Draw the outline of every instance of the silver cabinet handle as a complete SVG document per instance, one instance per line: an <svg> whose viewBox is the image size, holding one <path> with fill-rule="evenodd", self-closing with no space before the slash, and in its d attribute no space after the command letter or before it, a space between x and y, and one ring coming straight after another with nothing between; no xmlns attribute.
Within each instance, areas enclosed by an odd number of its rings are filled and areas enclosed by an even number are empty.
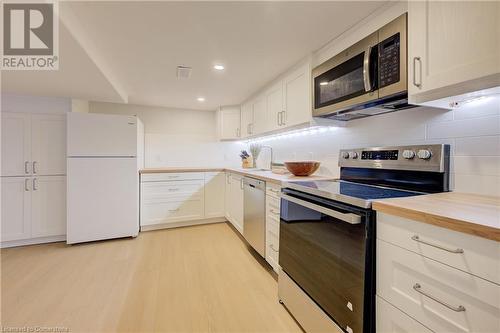
<svg viewBox="0 0 500 333"><path fill-rule="evenodd" d="M33 178L32 187L34 191L38 190L37 182L37 178Z"/></svg>
<svg viewBox="0 0 500 333"><path fill-rule="evenodd" d="M370 45L365 51L363 65L363 73L364 87L366 92L368 92L372 90L372 86L370 76L370 55L372 47Z"/></svg>
<svg viewBox="0 0 500 333"><path fill-rule="evenodd" d="M25 161L24 168L25 174L29 174L29 161Z"/></svg>
<svg viewBox="0 0 500 333"><path fill-rule="evenodd" d="M275 252L279 252L279 250L275 249L274 244L270 244L270 248Z"/></svg>
<svg viewBox="0 0 500 333"><path fill-rule="evenodd" d="M280 114L282 113L278 112L277 115L277 125L280 126L281 125L280 120Z"/></svg>
<svg viewBox="0 0 500 333"><path fill-rule="evenodd" d="M168 176L169 179L179 178L179 176L177 175L175 176Z"/></svg>
<svg viewBox="0 0 500 333"><path fill-rule="evenodd" d="M254 126L254 124L252 123L248 124L250 125L250 130L249 134L253 134Z"/></svg>
<svg viewBox="0 0 500 333"><path fill-rule="evenodd" d="M310 209L320 212L324 214L338 219L351 224L357 224L361 223L361 216L351 213L343 213L318 205L299 199L290 196L286 194L282 193L281 198L295 203Z"/></svg>
<svg viewBox="0 0 500 333"><path fill-rule="evenodd" d="M241 178L240 183L240 187L243 191L244 187L243 182L243 178Z"/></svg>
<svg viewBox="0 0 500 333"><path fill-rule="evenodd" d="M452 249L447 248L440 245L431 243L420 239L418 235L415 235L411 237L411 239L419 243L420 243L437 248L448 252L453 253L459 254L464 253L464 250L460 248Z"/></svg>
<svg viewBox="0 0 500 333"><path fill-rule="evenodd" d="M175 212L179 211L179 208L175 209L170 209L167 211L171 212Z"/></svg>
<svg viewBox="0 0 500 333"><path fill-rule="evenodd" d="M181 189L177 188L171 188L167 190L170 192L178 191Z"/></svg>
<svg viewBox="0 0 500 333"><path fill-rule="evenodd" d="M229 174L227 174L227 184L231 184L231 175Z"/></svg>
<svg viewBox="0 0 500 333"><path fill-rule="evenodd" d="M29 191L29 178L26 178L25 181L24 187L25 191Z"/></svg>
<svg viewBox="0 0 500 333"><path fill-rule="evenodd" d="M286 125L286 111L282 111L281 114L282 112L282 125Z"/></svg>
<svg viewBox="0 0 500 333"><path fill-rule="evenodd" d="M271 209L269 210L272 214L279 215L280 213L280 212L273 210L275 209Z"/></svg>
<svg viewBox="0 0 500 333"><path fill-rule="evenodd" d="M435 297L426 292L421 289L421 285L419 283L415 283L413 287L414 290L423 295L452 310L456 312L462 312L466 310L464 306L460 305L458 306L454 306Z"/></svg>
<svg viewBox="0 0 500 333"><path fill-rule="evenodd" d="M422 83L421 81L422 73L422 69L421 58L419 57L414 57L413 60L413 85L419 88L421 88ZM416 74L416 67L417 61L420 65L419 69L420 75L420 79L417 83Z"/></svg>
<svg viewBox="0 0 500 333"><path fill-rule="evenodd" d="M38 162L34 161L32 163L32 170L34 174L37 173L37 169L36 167L37 163Z"/></svg>
<svg viewBox="0 0 500 333"><path fill-rule="evenodd" d="M247 134L251 134L250 125L252 124L248 123L250 124L247 124Z"/></svg>

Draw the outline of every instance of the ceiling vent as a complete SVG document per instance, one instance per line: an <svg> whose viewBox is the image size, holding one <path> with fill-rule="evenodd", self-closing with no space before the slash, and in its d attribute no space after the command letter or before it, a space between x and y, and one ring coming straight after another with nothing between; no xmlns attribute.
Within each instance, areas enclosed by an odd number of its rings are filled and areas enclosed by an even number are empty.
<svg viewBox="0 0 500 333"><path fill-rule="evenodd" d="M190 77L191 76L192 68L190 67L180 65L178 66L177 67L177 78L180 79L186 79Z"/></svg>

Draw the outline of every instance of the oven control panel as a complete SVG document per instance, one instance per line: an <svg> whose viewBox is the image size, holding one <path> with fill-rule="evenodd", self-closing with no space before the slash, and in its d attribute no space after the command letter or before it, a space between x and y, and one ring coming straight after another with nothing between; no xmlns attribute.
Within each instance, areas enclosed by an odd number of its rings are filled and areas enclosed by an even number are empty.
<svg viewBox="0 0 500 333"><path fill-rule="evenodd" d="M446 168L446 164L449 163L449 145L435 144L437 145L419 145L395 147L381 147L341 150L339 156L339 167L392 169L411 170L434 171L442 172Z"/></svg>

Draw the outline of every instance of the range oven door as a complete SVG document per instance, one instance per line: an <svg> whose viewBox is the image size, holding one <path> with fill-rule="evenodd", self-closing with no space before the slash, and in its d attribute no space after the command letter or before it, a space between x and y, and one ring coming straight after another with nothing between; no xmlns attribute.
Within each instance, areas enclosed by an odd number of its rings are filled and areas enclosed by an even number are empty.
<svg viewBox="0 0 500 333"><path fill-rule="evenodd" d="M364 104L379 99L378 88L378 31L362 40L340 54L328 60L313 70L313 99L314 103L313 116L319 116L346 109L359 104Z"/></svg>
<svg viewBox="0 0 500 333"><path fill-rule="evenodd" d="M288 189L284 189L282 195L281 210L279 263L282 268L301 289L333 320L348 333L373 332L374 322L374 234L371 211L351 206Z"/></svg>

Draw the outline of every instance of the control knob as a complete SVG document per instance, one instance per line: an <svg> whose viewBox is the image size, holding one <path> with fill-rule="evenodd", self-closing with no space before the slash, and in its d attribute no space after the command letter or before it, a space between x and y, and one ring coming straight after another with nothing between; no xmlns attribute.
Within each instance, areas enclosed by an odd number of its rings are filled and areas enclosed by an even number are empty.
<svg viewBox="0 0 500 333"><path fill-rule="evenodd" d="M356 152L350 152L349 155L352 159L357 159L358 157L358 153Z"/></svg>
<svg viewBox="0 0 500 333"><path fill-rule="evenodd" d="M343 157L341 158L348 159L350 156L349 152L342 152L341 156Z"/></svg>
<svg viewBox="0 0 500 333"><path fill-rule="evenodd" d="M419 150L417 154L418 158L426 160L431 158L432 154L430 150L426 149L421 149L423 150Z"/></svg>
<svg viewBox="0 0 500 333"><path fill-rule="evenodd" d="M409 160L414 158L415 156L415 152L412 150L404 150L402 154L403 158L407 159Z"/></svg>

